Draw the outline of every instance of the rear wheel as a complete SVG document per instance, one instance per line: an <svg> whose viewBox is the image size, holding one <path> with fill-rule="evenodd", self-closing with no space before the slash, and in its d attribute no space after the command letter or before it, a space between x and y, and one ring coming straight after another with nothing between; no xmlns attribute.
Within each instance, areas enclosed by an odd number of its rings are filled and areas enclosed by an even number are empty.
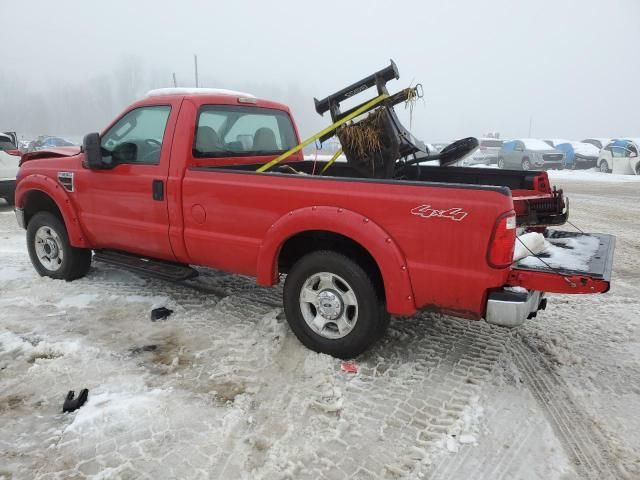
<svg viewBox="0 0 640 480"><path fill-rule="evenodd" d="M35 269L42 276L47 276L55 279L72 280L84 276L88 271L91 263L92 253L90 249L75 248L70 244L64 223L56 216L49 212L39 212L29 222L27 229L27 245L30 258Z"/></svg>
<svg viewBox="0 0 640 480"><path fill-rule="evenodd" d="M287 276L284 287L284 305L287 321L298 339L307 347L315 351L341 358L352 358L363 352L383 334L389 320L389 316L371 278L360 265L342 254L331 251L317 251L304 256L294 264Z"/></svg>
<svg viewBox="0 0 640 480"><path fill-rule="evenodd" d="M531 169L531 164L529 159L528 158L524 158L521 164L522 170L527 171Z"/></svg>
<svg viewBox="0 0 640 480"><path fill-rule="evenodd" d="M501 157L499 157L497 163L498 168L500 169L504 169L505 167L505 163L503 158Z"/></svg>
<svg viewBox="0 0 640 480"><path fill-rule="evenodd" d="M608 173L610 172L608 164L606 160L602 160L599 168L601 173Z"/></svg>

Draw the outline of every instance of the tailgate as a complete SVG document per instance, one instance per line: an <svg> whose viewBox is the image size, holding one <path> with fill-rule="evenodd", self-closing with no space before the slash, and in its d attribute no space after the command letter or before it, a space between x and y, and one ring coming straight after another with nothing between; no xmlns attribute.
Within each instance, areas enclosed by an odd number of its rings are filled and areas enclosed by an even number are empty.
<svg viewBox="0 0 640 480"><path fill-rule="evenodd" d="M615 237L607 234L572 232L553 230L548 230L544 234L549 246L546 250L537 256L528 256L514 263L508 282L511 286L519 286L532 290L557 293L601 293L609 291L615 245Z"/></svg>

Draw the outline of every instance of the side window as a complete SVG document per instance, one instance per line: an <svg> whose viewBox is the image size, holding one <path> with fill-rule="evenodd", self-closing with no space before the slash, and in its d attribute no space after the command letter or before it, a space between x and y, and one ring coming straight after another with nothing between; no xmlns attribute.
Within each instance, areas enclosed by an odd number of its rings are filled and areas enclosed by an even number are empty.
<svg viewBox="0 0 640 480"><path fill-rule="evenodd" d="M636 156L638 155L638 151L635 145L631 144L628 145L628 150L631 155L635 155Z"/></svg>
<svg viewBox="0 0 640 480"><path fill-rule="evenodd" d="M611 145L612 157L618 158L622 158L628 155L628 146L626 143L622 142L615 142L617 143Z"/></svg>
<svg viewBox="0 0 640 480"><path fill-rule="evenodd" d="M126 114L102 137L101 142L103 157L107 163L118 164L159 164L163 138L170 111L170 106L149 106L134 109Z"/></svg>

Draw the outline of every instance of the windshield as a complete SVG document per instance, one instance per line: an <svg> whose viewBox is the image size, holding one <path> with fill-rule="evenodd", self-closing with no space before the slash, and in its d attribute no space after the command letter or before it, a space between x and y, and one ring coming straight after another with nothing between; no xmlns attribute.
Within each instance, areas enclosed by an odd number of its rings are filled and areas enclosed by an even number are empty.
<svg viewBox="0 0 640 480"><path fill-rule="evenodd" d="M553 148L546 143L540 140L536 139L522 139L523 142L527 150L532 150L536 151L545 150L552 150Z"/></svg>
<svg viewBox="0 0 640 480"><path fill-rule="evenodd" d="M221 157L272 155L285 152L297 144L297 140L291 120L287 113L279 110L265 108L244 106L204 106L199 113L193 148L193 155L200 158L205 157Z"/></svg>

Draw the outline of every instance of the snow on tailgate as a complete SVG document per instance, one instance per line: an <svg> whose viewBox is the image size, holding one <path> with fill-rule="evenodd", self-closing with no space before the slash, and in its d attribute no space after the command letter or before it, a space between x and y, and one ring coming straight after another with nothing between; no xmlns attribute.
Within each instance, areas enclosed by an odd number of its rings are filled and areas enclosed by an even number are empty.
<svg viewBox="0 0 640 480"><path fill-rule="evenodd" d="M547 264L555 268L560 268L568 270L585 272L589 271L589 263L598 250L600 242L598 238L588 235L583 235L571 238L566 238L554 239L554 243L546 242L546 247L539 255L542 259L531 255L519 261L518 266L523 266L536 268L545 267Z"/></svg>

